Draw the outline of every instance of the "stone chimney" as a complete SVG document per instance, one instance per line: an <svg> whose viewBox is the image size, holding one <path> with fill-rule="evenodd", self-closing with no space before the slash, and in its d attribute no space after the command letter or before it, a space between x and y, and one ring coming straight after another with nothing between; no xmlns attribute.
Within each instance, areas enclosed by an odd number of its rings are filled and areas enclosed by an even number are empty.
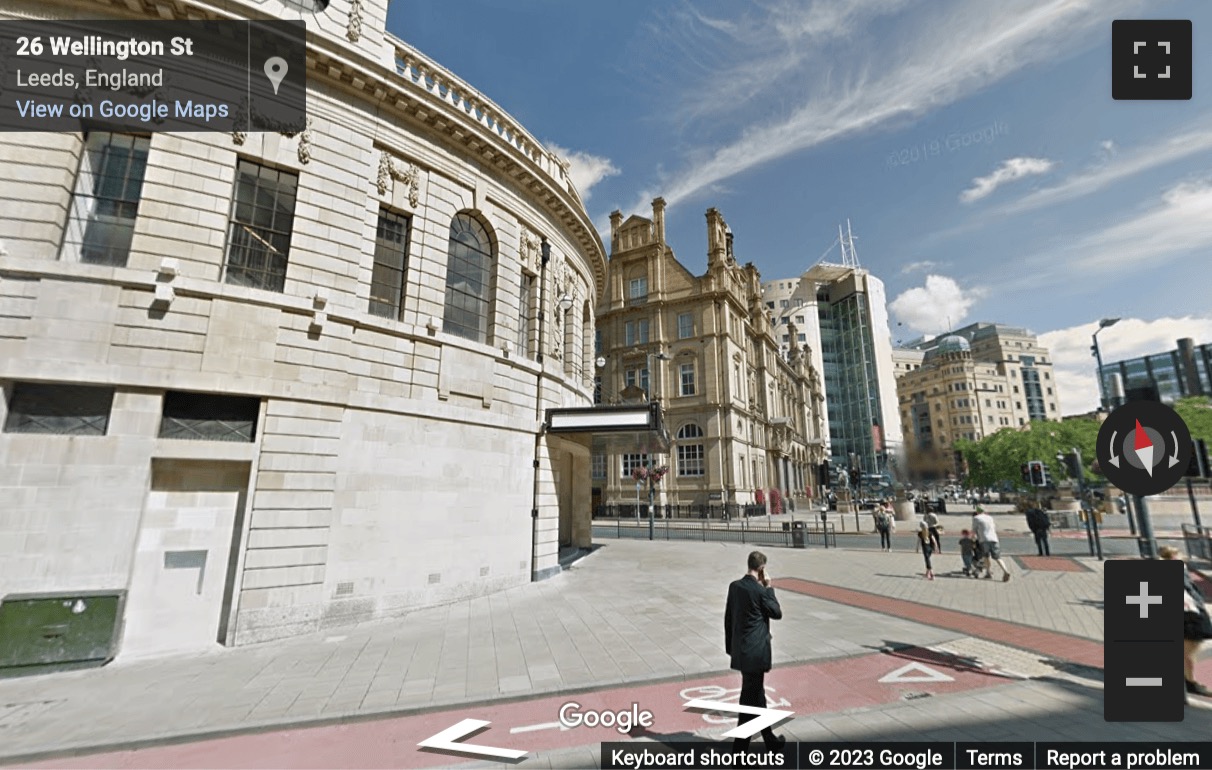
<svg viewBox="0 0 1212 770"><path fill-rule="evenodd" d="M619 250L619 238L621 226L623 218L621 211L616 209L610 213L611 233L611 247L610 251L612 255Z"/></svg>
<svg viewBox="0 0 1212 770"><path fill-rule="evenodd" d="M657 243L661 245L665 244L665 215L666 201L661 197L657 197L652 201L653 221L653 232Z"/></svg>

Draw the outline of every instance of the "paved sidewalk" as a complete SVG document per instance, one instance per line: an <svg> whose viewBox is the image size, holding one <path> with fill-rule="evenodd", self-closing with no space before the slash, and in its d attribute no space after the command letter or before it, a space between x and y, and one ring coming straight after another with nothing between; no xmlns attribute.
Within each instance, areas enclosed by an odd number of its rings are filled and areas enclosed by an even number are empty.
<svg viewBox="0 0 1212 770"><path fill-rule="evenodd" d="M524 696L704 677L728 671L722 648L722 614L727 582L743 573L747 545L611 540L562 576L495 595L416 612L401 620L198 656L115 663L102 669L0 681L0 760L268 728L376 715L416 713ZM775 666L843 658L892 647L946 649L1022 675L1051 678L1009 686L1026 689L995 708L997 720L1023 731L1036 728L1031 716L1042 703L1065 713L1048 734L1064 741L1076 705L1097 734L1153 736L1151 727L1104 725L1099 694L1072 690L1102 673L1089 669L1090 660L1041 662L1041 656L982 637L982 616L1092 644L1101 642L1101 563L1082 559L1080 572L1024 571L1013 561L1014 578L1008 583L941 576L935 582L921 579L921 555L905 552L768 549L771 573L810 595L786 588L779 593L786 615L775 627ZM905 714L937 717L941 714L983 714L979 695L950 695L925 704L914 702ZM792 733L808 741L818 728L852 724L838 715L822 714L795 720ZM939 573L958 566L958 556L947 551L937 559ZM557 752L524 763L566 762L578 763ZM893 722L870 717L871 725L917 725L893 715ZM888 614L889 602L899 602L900 616ZM954 613L951 624L939 621L942 611ZM1205 735L1212 722L1200 722Z"/></svg>

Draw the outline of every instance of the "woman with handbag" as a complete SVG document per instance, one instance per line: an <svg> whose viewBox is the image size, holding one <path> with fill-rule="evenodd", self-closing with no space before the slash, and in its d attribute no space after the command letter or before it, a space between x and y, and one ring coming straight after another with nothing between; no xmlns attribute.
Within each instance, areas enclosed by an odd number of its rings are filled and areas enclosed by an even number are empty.
<svg viewBox="0 0 1212 770"><path fill-rule="evenodd" d="M1203 641L1212 638L1212 618L1209 614L1206 604L1206 597L1193 580L1189 570L1184 564L1184 671L1187 693L1212 698L1212 690L1196 681L1194 671L1197 652ZM1158 554L1162 559L1179 560L1179 549L1169 546L1164 546L1158 550Z"/></svg>

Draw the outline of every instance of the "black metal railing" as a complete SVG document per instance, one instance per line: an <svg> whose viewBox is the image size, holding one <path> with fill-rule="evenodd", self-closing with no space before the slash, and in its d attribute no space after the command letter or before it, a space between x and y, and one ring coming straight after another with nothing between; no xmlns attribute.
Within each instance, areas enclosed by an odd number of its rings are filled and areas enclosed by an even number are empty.
<svg viewBox="0 0 1212 770"><path fill-rule="evenodd" d="M824 524L802 520L767 522L754 522L743 518L739 521L681 520L665 517L656 522L653 528L654 539L673 540L727 542L799 548L818 545L828 548L837 548L836 533L832 523ZM623 539L648 539L649 527L645 517L639 520L620 518L610 521L599 519L594 521L592 527L593 537Z"/></svg>
<svg viewBox="0 0 1212 770"><path fill-rule="evenodd" d="M1183 523L1182 527L1183 537L1188 557L1212 563L1212 528L1192 525Z"/></svg>
<svg viewBox="0 0 1212 770"><path fill-rule="evenodd" d="M715 503L705 504L676 504L654 505L654 518L663 519L694 519L727 521L766 515L768 510L762 504ZM604 504L595 506L592 513L594 519L648 519L648 503L641 501Z"/></svg>

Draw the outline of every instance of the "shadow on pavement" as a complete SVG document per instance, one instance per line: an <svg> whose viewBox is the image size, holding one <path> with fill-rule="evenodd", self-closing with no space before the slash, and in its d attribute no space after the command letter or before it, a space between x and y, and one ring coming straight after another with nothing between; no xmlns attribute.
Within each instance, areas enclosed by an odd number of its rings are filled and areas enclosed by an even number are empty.
<svg viewBox="0 0 1212 770"><path fill-rule="evenodd" d="M884 640L881 646L864 645L869 648L906 661L928 664L932 667L997 676L986 669L978 659L945 652L932 650L908 643L891 640Z"/></svg>

